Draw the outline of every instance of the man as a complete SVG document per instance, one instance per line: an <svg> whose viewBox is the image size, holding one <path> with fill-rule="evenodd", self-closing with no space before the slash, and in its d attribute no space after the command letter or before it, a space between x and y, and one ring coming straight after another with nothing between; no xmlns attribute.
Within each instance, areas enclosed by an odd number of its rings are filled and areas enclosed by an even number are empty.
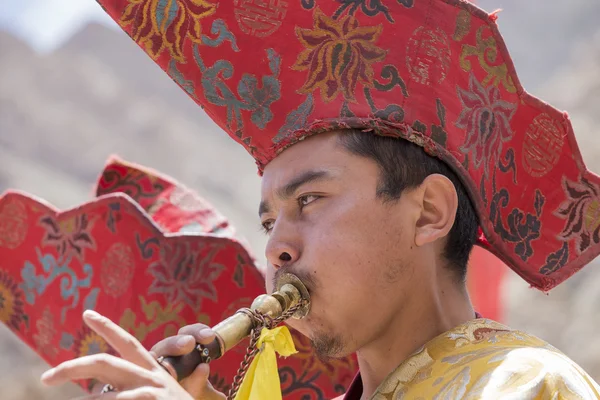
<svg viewBox="0 0 600 400"><path fill-rule="evenodd" d="M312 310L306 318L289 324L310 338L321 357L341 357L356 352L360 371L343 399L428 398L600 398L600 387L572 361L544 341L476 316L465 289L464 278L470 251L476 242L492 251L531 285L546 291L559 284L600 253L600 220L594 212L600 192L600 179L585 169L566 116L524 92L492 17L468 3L455 0L376 2L325 1L293 3L210 3L202 0L176 1L160 7L151 1L105 0L100 2L142 48L233 138L250 151L263 175L260 220L269 238L266 251L268 262L267 289L280 272L295 272L311 291ZM222 399L207 381L209 367L203 364L180 386L154 361L157 356L186 354L198 343L209 343L215 335L203 325L183 327L178 336L159 342L150 354L123 330L95 313L87 313L84 320L117 350L124 360L102 354L70 361L48 372L42 380L49 384L90 377L115 386L120 391L102 395L109 399Z"/></svg>

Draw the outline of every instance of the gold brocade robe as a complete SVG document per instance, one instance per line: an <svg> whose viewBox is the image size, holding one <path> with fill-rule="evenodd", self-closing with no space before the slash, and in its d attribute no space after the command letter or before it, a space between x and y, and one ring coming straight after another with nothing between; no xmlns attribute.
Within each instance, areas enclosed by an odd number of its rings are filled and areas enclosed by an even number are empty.
<svg viewBox="0 0 600 400"><path fill-rule="evenodd" d="M514 330L495 322L485 319L477 319L459 326L435 338L394 370L381 384L370 399L375 400L422 399L577 399L600 399L600 387L575 363L549 344L529 334ZM351 387L347 394L339 399L358 400L361 394L357 387Z"/></svg>

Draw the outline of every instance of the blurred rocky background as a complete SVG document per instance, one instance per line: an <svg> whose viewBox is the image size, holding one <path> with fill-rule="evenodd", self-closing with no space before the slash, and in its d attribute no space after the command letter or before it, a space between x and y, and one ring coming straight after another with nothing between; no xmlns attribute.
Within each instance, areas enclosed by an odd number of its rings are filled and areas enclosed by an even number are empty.
<svg viewBox="0 0 600 400"><path fill-rule="evenodd" d="M102 17L96 5L82 7L83 0L1 0L0 17L0 192L10 188L24 190L45 199L60 208L68 208L90 199L92 186L110 153L158 169L196 190L228 217L248 240L261 261L264 244L255 216L259 193L259 182L253 162L243 149L225 137L203 112L123 34ZM503 8L498 21L526 90L569 112L574 124L584 159L592 170L600 173L600 142L597 138L600 114L600 2L596 0L547 1L541 0L479 0L479 5L488 11ZM591 265L548 295L532 290L511 272L504 283L504 322L542 337L561 349L588 370L596 380L600 380L600 336L596 330L600 323L600 262L594 261ZM0 323L0 400L61 399L80 392L75 386L49 390L38 383L39 376L46 367L31 350L23 345ZM44 23L62 21L65 29L44 28ZM86 8L80 15L75 12L77 7Z"/></svg>

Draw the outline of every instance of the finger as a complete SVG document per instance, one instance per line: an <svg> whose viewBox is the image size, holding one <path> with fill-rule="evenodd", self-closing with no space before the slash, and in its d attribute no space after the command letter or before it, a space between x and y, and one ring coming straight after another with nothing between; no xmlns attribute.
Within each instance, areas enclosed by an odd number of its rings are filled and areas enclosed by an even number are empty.
<svg viewBox="0 0 600 400"><path fill-rule="evenodd" d="M208 364L200 364L194 371L191 375L181 382L181 386L195 399L208 399L211 392L214 392L214 390L208 379L209 375L210 369Z"/></svg>
<svg viewBox="0 0 600 400"><path fill-rule="evenodd" d="M88 326L106 340L106 342L110 345L125 359L143 368L150 369L157 367L154 359L137 339L109 319L91 310L86 310L83 315L83 319Z"/></svg>
<svg viewBox="0 0 600 400"><path fill-rule="evenodd" d="M190 335L176 335L178 336L169 337L155 344L150 351L154 358L161 356L180 356L191 352L196 347L196 341L194 337Z"/></svg>
<svg viewBox="0 0 600 400"><path fill-rule="evenodd" d="M214 331L207 326L202 324L196 324L190 325L184 327L179 330L178 334L183 335L190 335L194 337L197 343L205 344L209 344L214 340L216 335Z"/></svg>
<svg viewBox="0 0 600 400"><path fill-rule="evenodd" d="M156 386L151 372L132 363L114 356L103 354L96 354L67 361L50 370L46 371L41 378L42 383L49 386L53 386L76 380L93 379L110 384L116 388L123 389L147 385Z"/></svg>

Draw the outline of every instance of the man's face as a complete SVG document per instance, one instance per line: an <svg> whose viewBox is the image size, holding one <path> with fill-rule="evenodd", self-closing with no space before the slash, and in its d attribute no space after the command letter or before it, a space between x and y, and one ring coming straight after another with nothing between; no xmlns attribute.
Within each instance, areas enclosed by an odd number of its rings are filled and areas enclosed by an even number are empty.
<svg viewBox="0 0 600 400"><path fill-rule="evenodd" d="M379 173L378 166L374 161L351 154L338 141L339 132L314 136L287 149L266 167L262 181L261 221L268 231L269 238L266 249L268 268L266 282L268 291L273 291L273 279L278 271L295 273L305 282L311 294L312 309L308 316L301 320L288 320L291 326L310 338L321 356L345 356L375 340L412 298L418 287L413 260L415 256L414 229L417 204L404 194L398 201L384 201L376 196Z"/></svg>

